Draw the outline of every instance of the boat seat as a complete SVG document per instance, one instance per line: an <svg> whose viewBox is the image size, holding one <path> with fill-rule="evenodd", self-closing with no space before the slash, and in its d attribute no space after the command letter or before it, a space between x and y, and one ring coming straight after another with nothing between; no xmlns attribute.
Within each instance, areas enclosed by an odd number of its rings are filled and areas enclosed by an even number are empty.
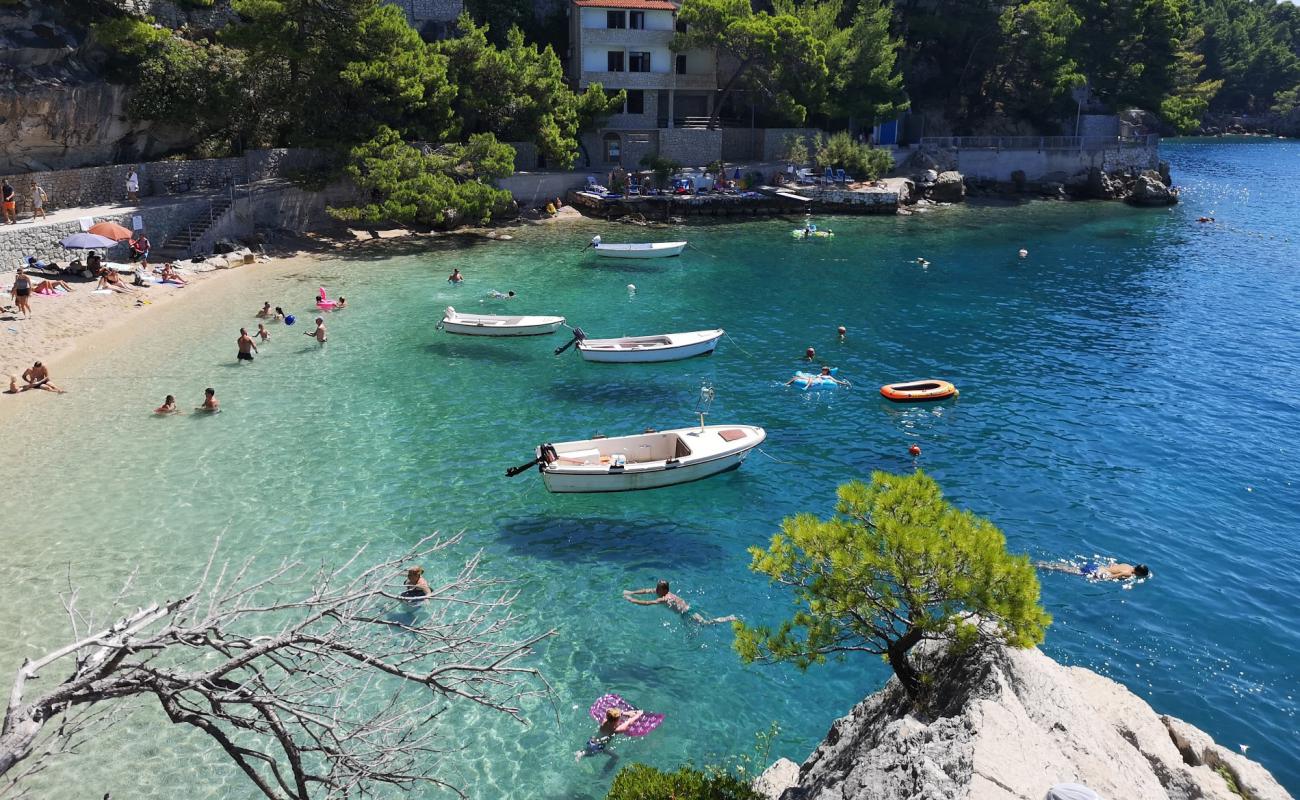
<svg viewBox="0 0 1300 800"><path fill-rule="evenodd" d="M600 455L599 449L594 448L585 450L557 453L557 460L578 463L586 463L592 460L599 461Z"/></svg>
<svg viewBox="0 0 1300 800"><path fill-rule="evenodd" d="M719 435L724 441L731 442L737 441L745 438L747 434L743 431L736 429L729 429L725 430L719 431Z"/></svg>

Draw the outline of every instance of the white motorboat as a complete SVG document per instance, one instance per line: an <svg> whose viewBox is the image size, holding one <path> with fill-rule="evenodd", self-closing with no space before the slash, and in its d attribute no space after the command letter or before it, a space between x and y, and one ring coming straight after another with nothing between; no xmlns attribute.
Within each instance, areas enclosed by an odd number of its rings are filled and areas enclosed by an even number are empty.
<svg viewBox="0 0 1300 800"><path fill-rule="evenodd" d="M513 477L537 465L548 491L558 493L614 492L660 488L702 479L740 467L749 453L766 439L764 428L744 425L702 425L695 427L617 437L603 438L539 445L533 461L506 471L507 476Z"/></svg>
<svg viewBox="0 0 1300 800"><path fill-rule="evenodd" d="M598 255L608 257L634 259L646 259L679 256L688 243L684 241L674 242L646 243L607 244L601 241L599 236L595 236L589 246L595 250Z"/></svg>
<svg viewBox="0 0 1300 800"><path fill-rule="evenodd" d="M450 306L445 309L445 315L437 326L450 333L483 336L522 336L541 335L554 333L557 328L565 323L565 318L560 316L510 316L461 314Z"/></svg>
<svg viewBox="0 0 1300 800"><path fill-rule="evenodd" d="M647 336L600 339L580 338L575 346L586 361L613 363L641 363L679 360L713 353L724 332L723 328L697 331Z"/></svg>

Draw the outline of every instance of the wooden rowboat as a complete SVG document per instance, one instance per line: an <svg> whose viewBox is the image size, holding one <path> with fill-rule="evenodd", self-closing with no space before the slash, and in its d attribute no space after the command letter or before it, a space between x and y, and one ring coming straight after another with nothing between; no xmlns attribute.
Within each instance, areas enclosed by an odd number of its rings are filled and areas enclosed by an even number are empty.
<svg viewBox="0 0 1300 800"><path fill-rule="evenodd" d="M551 334L566 321L562 316L506 316L461 314L449 306L438 326L450 333L483 336L525 336Z"/></svg>

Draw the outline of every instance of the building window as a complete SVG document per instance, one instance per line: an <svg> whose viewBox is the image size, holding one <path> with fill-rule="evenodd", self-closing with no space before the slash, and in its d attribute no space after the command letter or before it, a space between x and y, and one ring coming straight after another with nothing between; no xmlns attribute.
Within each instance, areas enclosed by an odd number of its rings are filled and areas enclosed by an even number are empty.
<svg viewBox="0 0 1300 800"><path fill-rule="evenodd" d="M616 164L621 162L621 140L618 134L612 133L607 133L604 137L604 161L608 164Z"/></svg>
<svg viewBox="0 0 1300 800"><path fill-rule="evenodd" d="M644 90L627 90L626 108L625 113L630 114L644 114Z"/></svg>
<svg viewBox="0 0 1300 800"><path fill-rule="evenodd" d="M628 27L631 29L644 29L645 25L645 15L644 11L629 11L629 23Z"/></svg>
<svg viewBox="0 0 1300 800"><path fill-rule="evenodd" d="M682 75L687 74L686 59L686 55L682 54L677 54L676 59L675 68L676 74Z"/></svg>
<svg viewBox="0 0 1300 800"><path fill-rule="evenodd" d="M611 10L607 12L607 28L612 29L621 29L625 28L625 13L622 11L615 11Z"/></svg>
<svg viewBox="0 0 1300 800"><path fill-rule="evenodd" d="M651 72L650 59L650 52L633 52L628 54L628 72Z"/></svg>
<svg viewBox="0 0 1300 800"><path fill-rule="evenodd" d="M609 51L607 64L609 72L620 72L624 71L624 53L621 51Z"/></svg>

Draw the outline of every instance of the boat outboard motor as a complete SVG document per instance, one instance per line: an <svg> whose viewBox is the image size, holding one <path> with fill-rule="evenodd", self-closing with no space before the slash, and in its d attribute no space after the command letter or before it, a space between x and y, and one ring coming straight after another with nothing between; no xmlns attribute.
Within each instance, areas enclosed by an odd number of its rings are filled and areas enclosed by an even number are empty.
<svg viewBox="0 0 1300 800"><path fill-rule="evenodd" d="M553 445L547 443L540 446L538 457L524 464L515 467L509 468L505 471L506 477L514 477L526 471L536 465L544 463L549 464L553 463L558 459L558 455Z"/></svg>
<svg viewBox="0 0 1300 800"><path fill-rule="evenodd" d="M569 342L562 346L555 349L554 354L558 356L559 355L577 343L583 341L587 338L584 331L580 328L576 327L573 330L573 337Z"/></svg>

